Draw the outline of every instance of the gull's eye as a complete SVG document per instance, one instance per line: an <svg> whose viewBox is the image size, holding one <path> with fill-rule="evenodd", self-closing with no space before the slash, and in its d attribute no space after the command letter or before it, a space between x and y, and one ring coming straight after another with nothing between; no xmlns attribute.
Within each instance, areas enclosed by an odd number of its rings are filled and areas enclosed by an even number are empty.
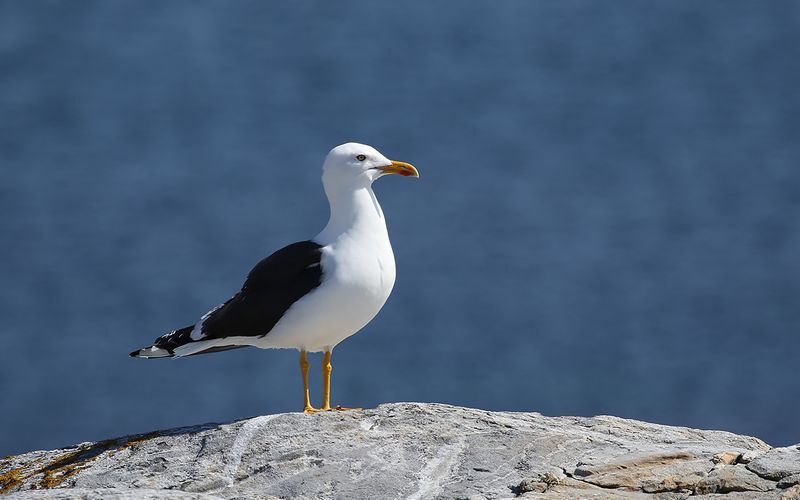
<svg viewBox="0 0 800 500"><path fill-rule="evenodd" d="M366 159L366 155L362 154L360 154L356 156L356 159L359 161L364 161Z"/></svg>

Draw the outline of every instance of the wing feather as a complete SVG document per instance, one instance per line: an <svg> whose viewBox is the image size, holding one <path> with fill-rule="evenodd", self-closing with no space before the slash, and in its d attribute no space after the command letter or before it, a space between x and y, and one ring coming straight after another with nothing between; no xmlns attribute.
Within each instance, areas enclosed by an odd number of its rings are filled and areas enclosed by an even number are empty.
<svg viewBox="0 0 800 500"><path fill-rule="evenodd" d="M268 334L283 315L296 301L320 285L323 272L321 265L322 246L312 241L303 241L286 246L259 262L250 272L241 290L230 299L205 315L198 326L203 340L236 336L262 336Z"/></svg>

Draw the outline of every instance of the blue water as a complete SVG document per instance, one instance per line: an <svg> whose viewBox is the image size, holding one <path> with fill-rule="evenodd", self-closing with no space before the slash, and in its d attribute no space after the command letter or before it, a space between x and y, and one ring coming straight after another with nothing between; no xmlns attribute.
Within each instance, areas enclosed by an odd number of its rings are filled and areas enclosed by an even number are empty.
<svg viewBox="0 0 800 500"><path fill-rule="evenodd" d="M170 427L300 409L301 394L296 352L243 350L179 360L142 361L126 355L168 330L188 324L237 290L252 264L282 245L313 236L328 220L318 170L330 147L351 140L373 144L391 158L412 162L422 171L420 181L385 177L375 187L387 215L398 264L397 288L379 317L334 352L333 403L369 407L389 401L435 401L493 409L536 411L553 415L605 414L756 435L777 446L800 441L800 79L800 3L786 1L559 2L346 2L1 2L0 19L0 455Z"/></svg>

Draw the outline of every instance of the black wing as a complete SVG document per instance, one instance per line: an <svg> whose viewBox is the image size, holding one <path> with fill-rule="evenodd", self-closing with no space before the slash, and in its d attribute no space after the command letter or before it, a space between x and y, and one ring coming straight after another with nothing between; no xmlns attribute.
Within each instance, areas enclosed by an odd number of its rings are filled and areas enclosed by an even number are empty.
<svg viewBox="0 0 800 500"><path fill-rule="evenodd" d="M286 311L299 299L320 285L322 278L321 258L322 246L311 241L303 241L286 246L259 262L250 272L240 292L206 316L200 325L203 340L233 336L263 336L270 332Z"/></svg>

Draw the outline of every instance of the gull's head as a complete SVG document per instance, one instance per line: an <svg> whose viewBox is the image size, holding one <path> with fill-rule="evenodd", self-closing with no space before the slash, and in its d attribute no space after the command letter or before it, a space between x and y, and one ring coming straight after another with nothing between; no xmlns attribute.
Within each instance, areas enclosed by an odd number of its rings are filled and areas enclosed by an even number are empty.
<svg viewBox="0 0 800 500"><path fill-rule="evenodd" d="M333 148L328 154L323 165L323 181L326 186L336 186L357 188L370 185L375 179L388 174L397 174L408 177L419 177L418 171L411 164L399 161L390 160L374 148L367 145L356 143L346 143Z"/></svg>

